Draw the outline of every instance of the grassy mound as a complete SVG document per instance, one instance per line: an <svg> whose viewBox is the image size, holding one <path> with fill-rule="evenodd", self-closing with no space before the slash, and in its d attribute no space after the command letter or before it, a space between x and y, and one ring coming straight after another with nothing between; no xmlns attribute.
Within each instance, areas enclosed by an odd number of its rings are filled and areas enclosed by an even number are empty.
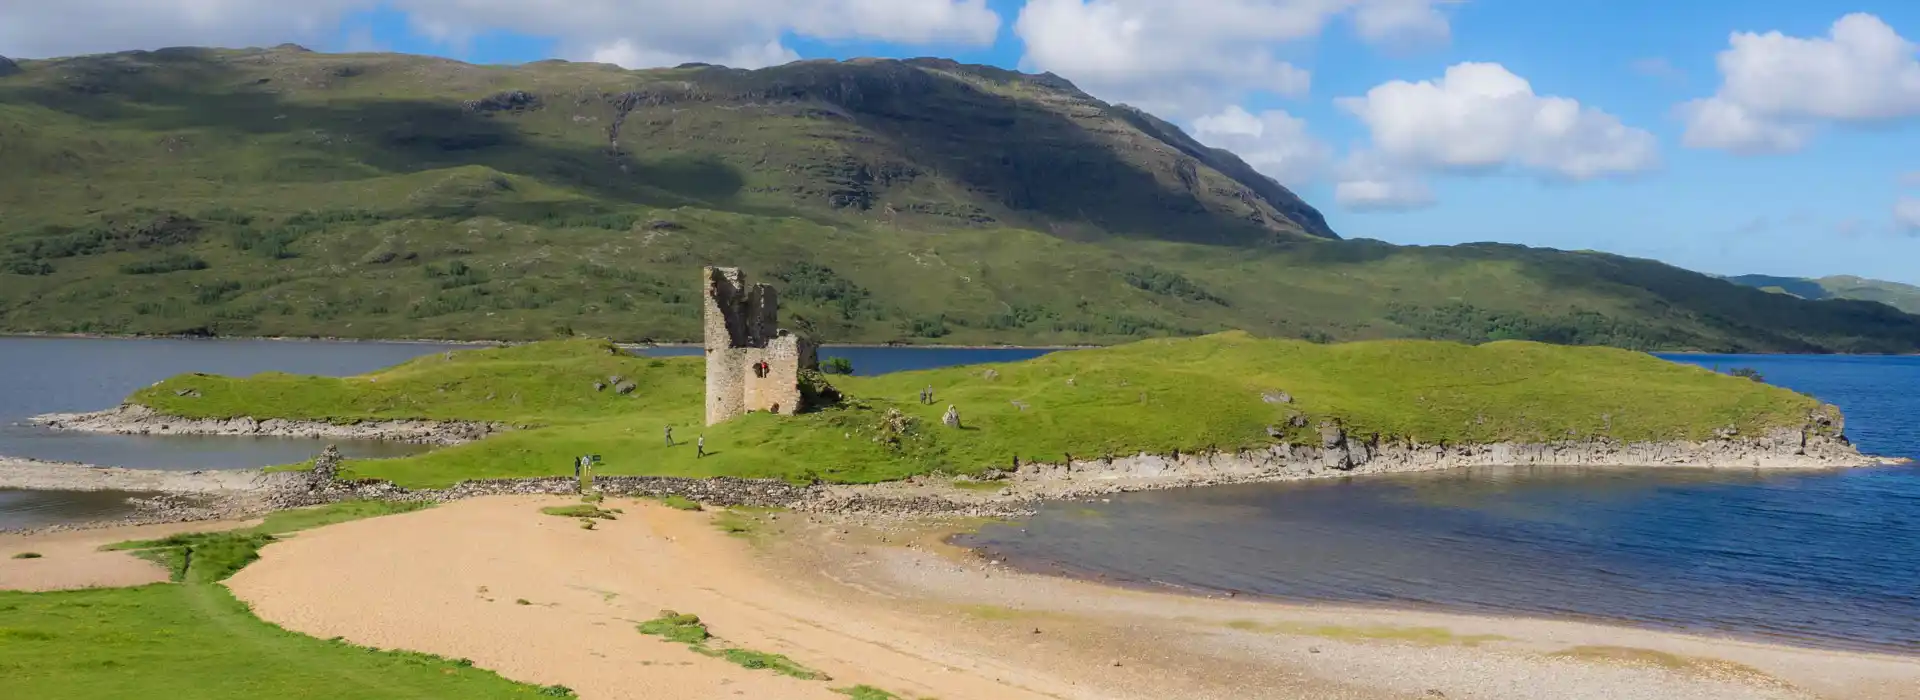
<svg viewBox="0 0 1920 700"><path fill-rule="evenodd" d="M888 480L937 471L966 474L1038 460L1263 447L1278 441L1319 445L1321 424L1336 423L1352 434L1426 443L1546 442L1603 438L1624 442L1707 439L1726 426L1752 436L1773 427L1801 425L1821 404L1794 392L1624 350L1505 341L1475 346L1429 341L1382 341L1331 345L1260 339L1236 332L1189 339L1154 340L1109 348L1060 352L1027 361L833 380L849 398L838 406L791 418L756 413L712 428L702 428L702 370L700 358L649 359L620 355L603 342L574 340L430 356L369 376L341 379L264 375L244 380L192 375L167 380L132 397L163 412L200 417L253 416L309 419L424 418L519 421L540 426L407 458L348 462L351 476L389 479L408 487L441 487L469 478L570 475L577 455L602 454L596 474L771 477L857 483ZM615 373L639 388L625 395L593 388ZM963 427L947 428L940 420L948 404L958 408ZM698 459L690 443L704 429L708 456ZM675 425L678 444L667 446L661 433ZM935 389L932 406L917 401L926 386Z"/></svg>

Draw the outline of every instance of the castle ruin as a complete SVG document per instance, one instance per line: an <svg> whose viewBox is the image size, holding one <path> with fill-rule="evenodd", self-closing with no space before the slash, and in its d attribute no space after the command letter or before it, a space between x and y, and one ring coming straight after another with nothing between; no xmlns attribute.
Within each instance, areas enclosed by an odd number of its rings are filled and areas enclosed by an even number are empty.
<svg viewBox="0 0 1920 700"><path fill-rule="evenodd" d="M702 273L704 292L704 338L706 363L706 424L713 425L756 410L791 416L803 409L799 373L818 368L816 346L809 340L777 327L777 292L768 284L747 285L740 268L704 267Z"/></svg>

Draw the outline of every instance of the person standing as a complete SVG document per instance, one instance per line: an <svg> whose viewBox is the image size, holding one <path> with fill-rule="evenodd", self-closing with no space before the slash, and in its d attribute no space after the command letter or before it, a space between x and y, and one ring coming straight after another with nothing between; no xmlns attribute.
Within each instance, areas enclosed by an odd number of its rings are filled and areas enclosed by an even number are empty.
<svg viewBox="0 0 1920 700"><path fill-rule="evenodd" d="M696 449L696 458L703 458L705 453L704 448L704 435L697 436Z"/></svg>
<svg viewBox="0 0 1920 700"><path fill-rule="evenodd" d="M666 446L670 447L674 445L674 442L672 434L672 429L671 425L667 425L664 430L665 436L665 442Z"/></svg>

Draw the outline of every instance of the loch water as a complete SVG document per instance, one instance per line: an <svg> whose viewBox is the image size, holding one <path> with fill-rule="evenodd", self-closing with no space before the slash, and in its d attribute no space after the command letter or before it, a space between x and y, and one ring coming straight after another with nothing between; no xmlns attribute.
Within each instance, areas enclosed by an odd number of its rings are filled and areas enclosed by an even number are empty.
<svg viewBox="0 0 1920 700"><path fill-rule="evenodd" d="M965 541L1023 568L1175 590L1236 592L1290 600L1590 619L1832 647L1920 653L1920 466L1894 466L1811 473L1764 472L1752 470L1499 468L1125 494L1104 502L1050 504L1023 524L989 527ZM1920 357L1754 356L1672 355L1666 359L1725 370L1751 366L1769 382L1807 393L1842 407L1850 436L1865 453L1920 458Z"/></svg>

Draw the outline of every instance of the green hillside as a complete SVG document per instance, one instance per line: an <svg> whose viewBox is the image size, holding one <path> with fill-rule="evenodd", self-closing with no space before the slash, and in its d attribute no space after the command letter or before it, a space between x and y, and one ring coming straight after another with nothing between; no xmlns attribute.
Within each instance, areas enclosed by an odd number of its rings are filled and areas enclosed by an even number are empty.
<svg viewBox="0 0 1920 700"><path fill-rule="evenodd" d="M833 342L1102 343L1233 329L1319 341L1384 338L1525 339L1646 349L1897 352L1920 350L1920 319L1871 302L1806 300L1754 290L1652 261L1501 245L1407 247L1338 238L1314 208L1230 154L1202 146L1167 122L1089 97L1061 79L935 59L810 61L753 71L698 65L644 72L554 60L506 68L392 54L327 55L292 47L240 50L180 49L22 62L0 85L0 332L50 332L536 339L572 331L625 340L693 340L699 331L693 271L703 263L737 265L779 285L790 324Z"/></svg>
<svg viewBox="0 0 1920 700"><path fill-rule="evenodd" d="M1626 442L1709 438L1726 426L1754 436L1774 427L1799 427L1822 408L1817 401L1787 390L1623 350L1507 341L1480 345L1405 340L1334 344L1259 339L1236 331L1197 338L1149 340L1107 348L1056 352L1023 362L831 379L847 398L841 405L791 418L757 412L711 428L703 426L703 364L699 358L642 358L619 352L604 341L580 339L427 356L365 377L337 378L266 374L246 379L184 374L135 393L129 400L175 416L353 420L431 418L513 422L530 427L409 458L349 461L350 473L417 487L446 486L467 478L567 475L577 454L601 454L604 474L773 477L867 483L933 472L970 473L1036 460L1265 447L1278 441L1319 446L1321 424L1335 422L1353 435L1434 444L1534 443L1599 437ZM593 387L613 374L639 386L628 396ZM946 428L939 419L948 404L960 409L964 430ZM704 433L710 455L697 459L688 441ZM660 434L671 424L683 444L668 448ZM927 385L936 391L931 406L916 400Z"/></svg>
<svg viewBox="0 0 1920 700"><path fill-rule="evenodd" d="M1800 278L1759 275L1742 275L1726 278L1735 283L1772 292L1787 294L1809 300L1834 299L1849 299L1881 302L1911 314L1920 314L1920 286L1843 275L1818 278Z"/></svg>

